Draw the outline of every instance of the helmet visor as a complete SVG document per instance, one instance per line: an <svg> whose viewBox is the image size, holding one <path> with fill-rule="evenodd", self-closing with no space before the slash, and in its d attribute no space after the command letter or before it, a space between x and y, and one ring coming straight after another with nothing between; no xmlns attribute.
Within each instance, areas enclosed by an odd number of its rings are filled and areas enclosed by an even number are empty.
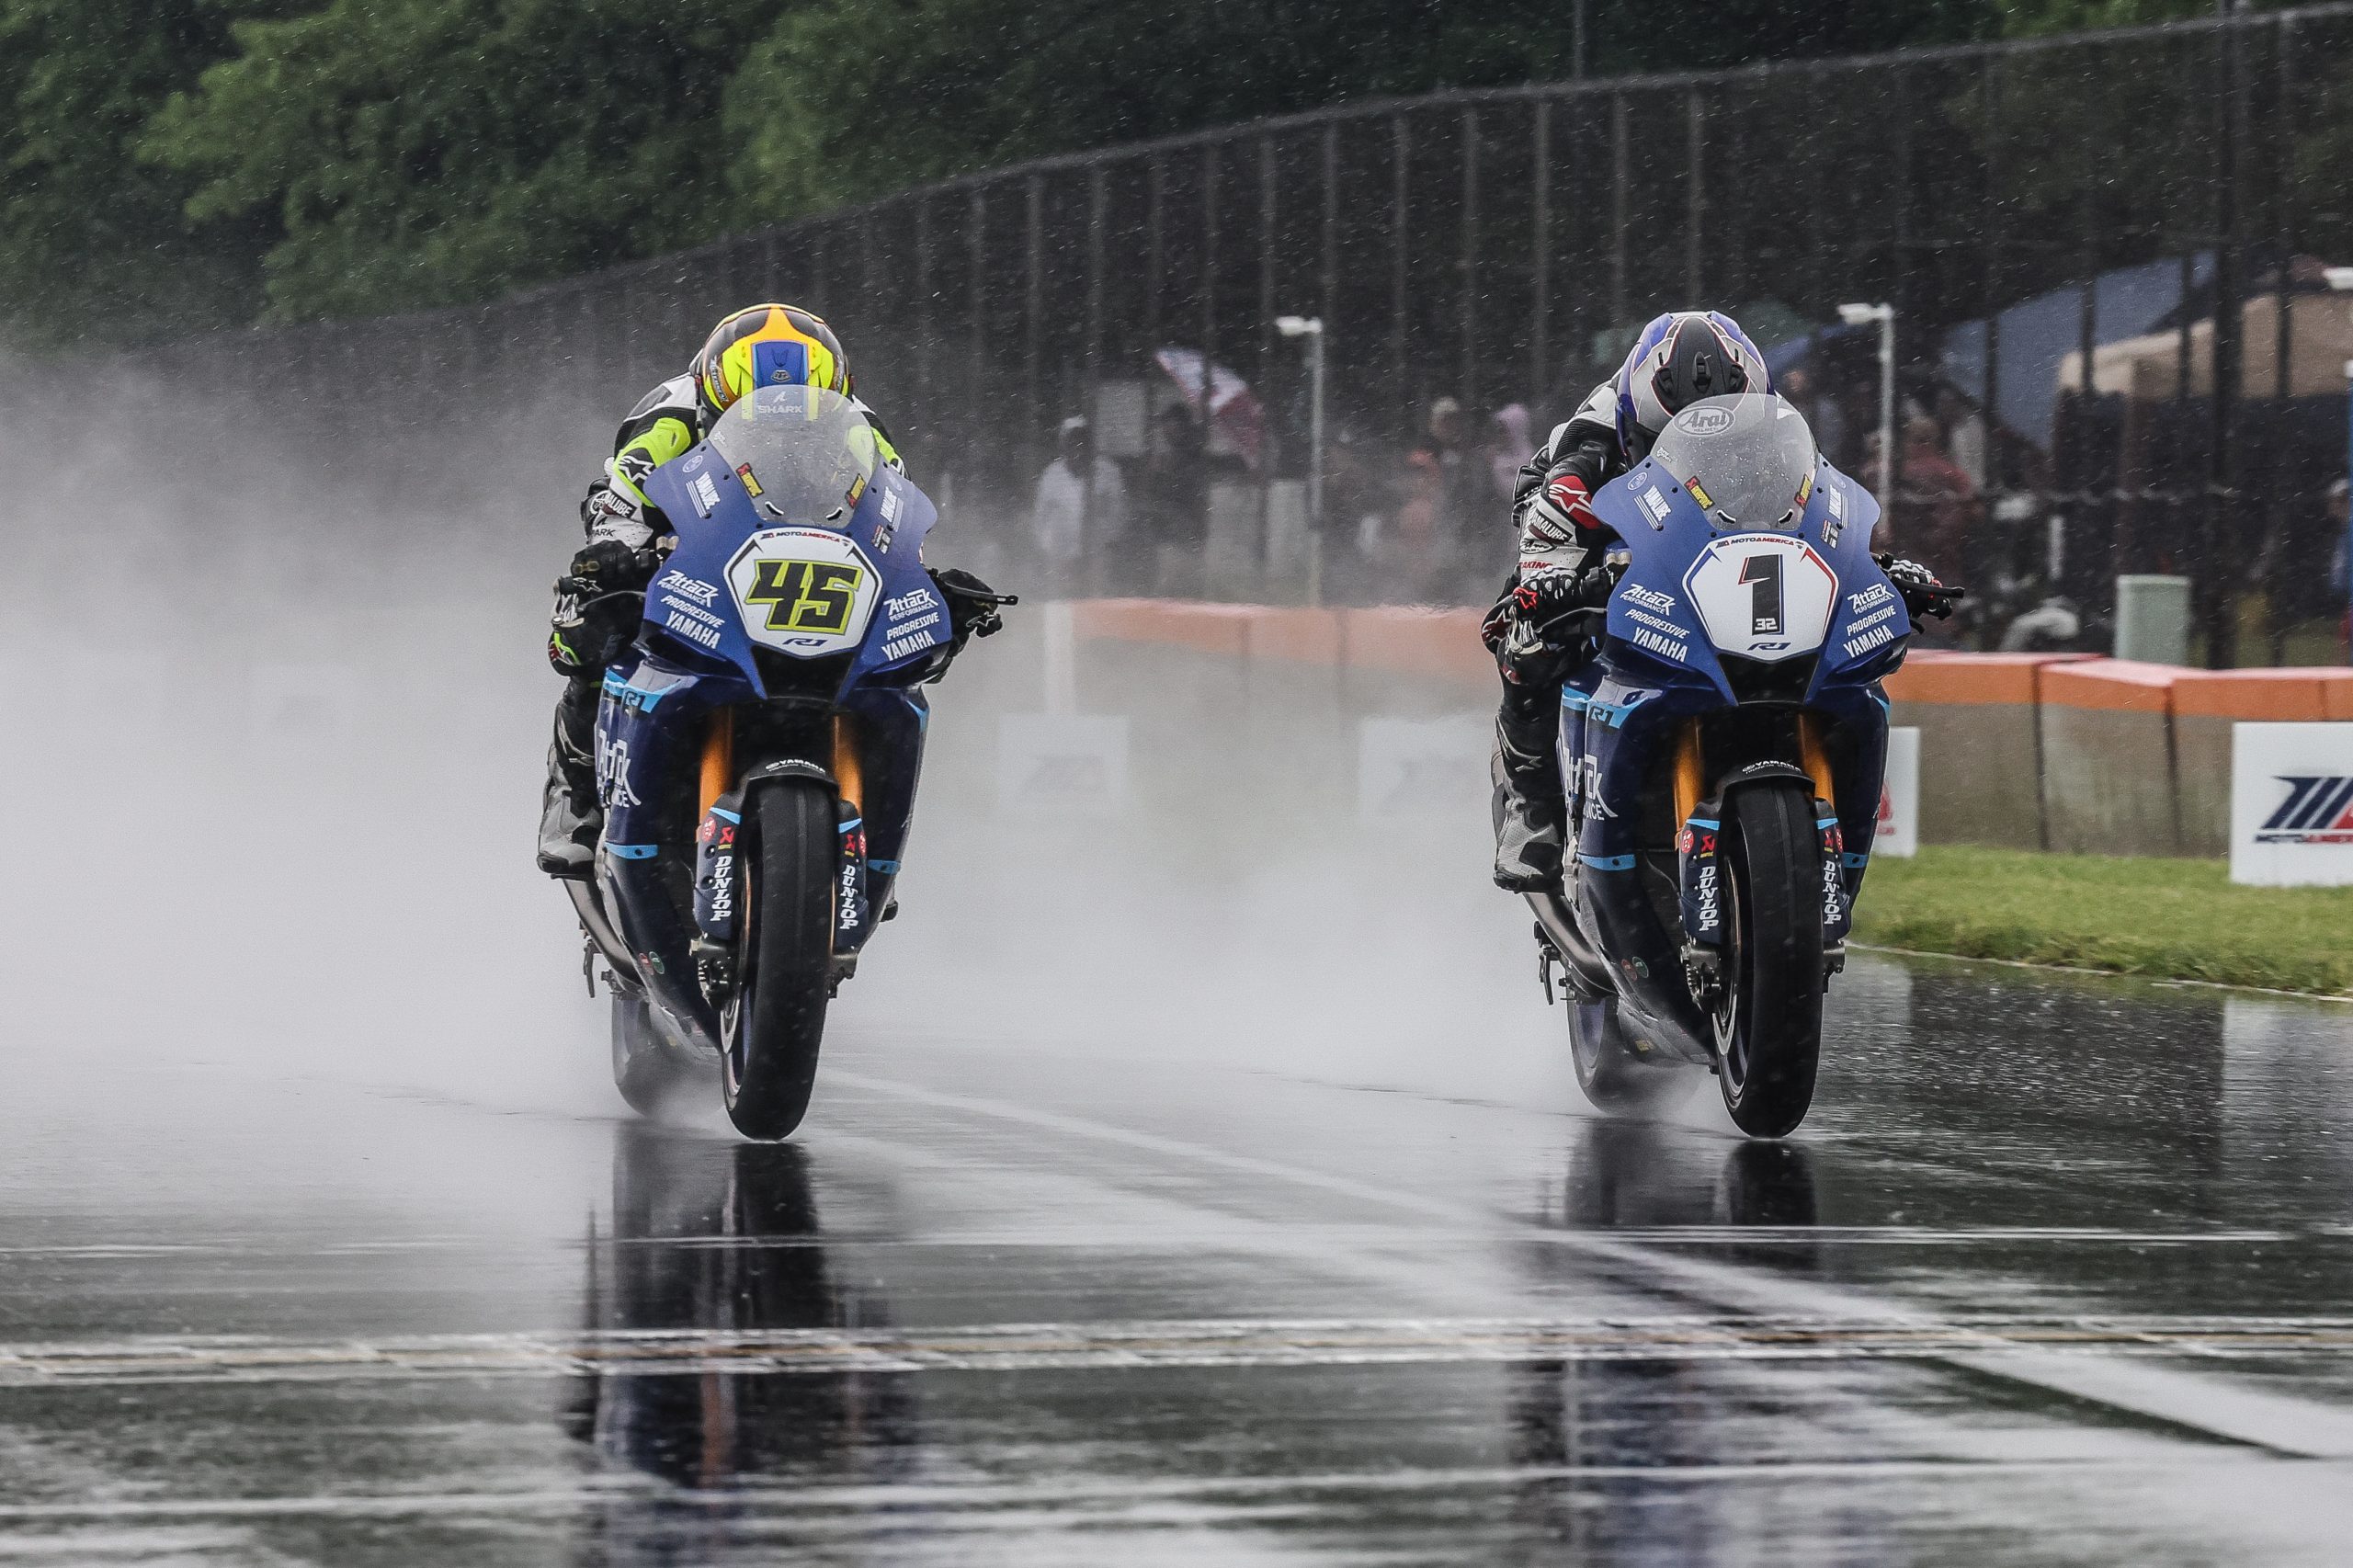
<svg viewBox="0 0 2353 1568"><path fill-rule="evenodd" d="M779 525L845 526L881 462L880 438L856 403L838 393L812 386L758 387L735 402L715 423L708 440L742 481L761 517Z"/></svg>
<svg viewBox="0 0 2353 1568"><path fill-rule="evenodd" d="M1649 455L1700 505L1712 527L1727 531L1790 529L1796 527L1812 491L1819 455L1809 426L1794 407L1776 394L1748 393L1700 400L1680 412L1667 425Z"/></svg>

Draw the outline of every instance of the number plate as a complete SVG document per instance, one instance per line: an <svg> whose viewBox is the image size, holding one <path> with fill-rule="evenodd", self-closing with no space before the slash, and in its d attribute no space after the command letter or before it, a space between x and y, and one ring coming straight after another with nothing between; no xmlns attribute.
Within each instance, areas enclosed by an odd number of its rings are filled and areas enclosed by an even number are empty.
<svg viewBox="0 0 2353 1568"><path fill-rule="evenodd" d="M878 571L854 543L841 534L819 528L783 528L765 531L750 538L730 562L725 575L747 634L753 642L796 656L820 657L857 646L865 635L879 596Z"/></svg>
<svg viewBox="0 0 2353 1568"><path fill-rule="evenodd" d="M1711 541L1685 578L1686 587L1716 649L1763 662L1775 662L1814 652L1825 640L1836 597L1837 579L1832 568L1810 544L1793 536L1758 533L1725 536Z"/></svg>

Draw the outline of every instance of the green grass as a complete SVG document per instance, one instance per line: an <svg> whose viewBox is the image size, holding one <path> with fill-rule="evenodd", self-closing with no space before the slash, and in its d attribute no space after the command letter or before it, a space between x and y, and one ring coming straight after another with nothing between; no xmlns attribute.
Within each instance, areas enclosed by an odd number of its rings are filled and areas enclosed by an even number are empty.
<svg viewBox="0 0 2353 1568"><path fill-rule="evenodd" d="M2281 889L2234 886L2223 861L2064 856L1951 846L1925 846L1915 859L1875 858L1859 902L1854 937L1859 943L1976 958L1999 959L2336 995L2353 994L2353 888Z"/></svg>

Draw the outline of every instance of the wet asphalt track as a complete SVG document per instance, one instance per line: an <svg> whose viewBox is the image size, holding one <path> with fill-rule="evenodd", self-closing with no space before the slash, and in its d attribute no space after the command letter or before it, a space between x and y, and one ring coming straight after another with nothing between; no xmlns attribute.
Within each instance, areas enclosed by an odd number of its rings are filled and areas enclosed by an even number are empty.
<svg viewBox="0 0 2353 1568"><path fill-rule="evenodd" d="M143 1073L102 1111L81 1067L26 1061L0 1114L0 1562L67 1563L1310 1562L2342 1563L2353 1522L2353 1008L1954 965L1863 960L1840 984L1822 1101L1799 1142L1745 1144L1703 1113L1664 1128L1597 1121L1558 1095L1453 1099L1326 1072L1290 1073L839 1024L813 1123L795 1146L743 1146L700 1109L678 1126L485 1104L265 1065L197 1062Z"/></svg>

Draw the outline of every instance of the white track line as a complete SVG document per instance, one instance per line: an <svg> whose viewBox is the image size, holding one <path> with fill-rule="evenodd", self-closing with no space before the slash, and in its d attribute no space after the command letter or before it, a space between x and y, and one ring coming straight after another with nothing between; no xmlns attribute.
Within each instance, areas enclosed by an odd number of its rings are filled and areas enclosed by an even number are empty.
<svg viewBox="0 0 2353 1568"><path fill-rule="evenodd" d="M1557 1230L1507 1215L1291 1165L1013 1103L941 1091L864 1074L835 1072L831 1081L936 1108L997 1119L1286 1182L1445 1221L1470 1233L1506 1231L1518 1241L1538 1243L1618 1266L1641 1283L1684 1296L1709 1310L1756 1312L1774 1317L1927 1326L1937 1321L1918 1310L1853 1290L1806 1282L1585 1233ZM2112 1376L2081 1375L2095 1360L2047 1352L2019 1352L1988 1356L1933 1356L1971 1369L2275 1452L2318 1458L2353 1458L2353 1409L2224 1383L2216 1379L2134 1361L2112 1364Z"/></svg>

